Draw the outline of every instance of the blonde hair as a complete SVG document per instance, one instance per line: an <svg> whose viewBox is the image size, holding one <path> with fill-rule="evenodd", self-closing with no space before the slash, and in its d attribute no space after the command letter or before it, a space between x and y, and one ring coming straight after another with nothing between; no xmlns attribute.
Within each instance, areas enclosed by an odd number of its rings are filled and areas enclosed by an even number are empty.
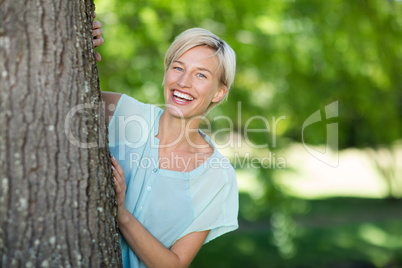
<svg viewBox="0 0 402 268"><path fill-rule="evenodd" d="M219 64L218 70L220 73L219 80L220 84L226 86L227 90L228 90L225 96L219 102L211 103L208 108L207 112L215 106L223 102L227 97L231 86L234 80L236 67L236 55L232 48L227 43L211 32L205 29L199 28L190 28L177 36L174 41L166 52L164 64L165 66L165 74L170 67L171 64L192 48L199 46L206 46L215 51L214 56L217 56Z"/></svg>

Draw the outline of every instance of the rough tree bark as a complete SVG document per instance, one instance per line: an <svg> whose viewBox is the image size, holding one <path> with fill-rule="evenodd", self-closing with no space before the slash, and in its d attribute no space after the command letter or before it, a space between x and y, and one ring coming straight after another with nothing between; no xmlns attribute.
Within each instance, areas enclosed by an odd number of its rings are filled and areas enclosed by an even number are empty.
<svg viewBox="0 0 402 268"><path fill-rule="evenodd" d="M0 0L0 267L121 267L121 259L117 231L115 198L104 121L99 110L101 99L92 41L92 27L94 6L92 0Z"/></svg>

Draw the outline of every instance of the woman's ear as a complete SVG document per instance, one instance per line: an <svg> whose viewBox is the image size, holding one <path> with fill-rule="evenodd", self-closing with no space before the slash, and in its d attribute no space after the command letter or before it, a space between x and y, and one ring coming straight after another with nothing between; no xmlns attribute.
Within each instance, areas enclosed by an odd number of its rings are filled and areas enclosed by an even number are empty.
<svg viewBox="0 0 402 268"><path fill-rule="evenodd" d="M217 91L214 96L211 102L216 103L214 102L218 102L224 98L228 91L227 87L225 86L221 86Z"/></svg>

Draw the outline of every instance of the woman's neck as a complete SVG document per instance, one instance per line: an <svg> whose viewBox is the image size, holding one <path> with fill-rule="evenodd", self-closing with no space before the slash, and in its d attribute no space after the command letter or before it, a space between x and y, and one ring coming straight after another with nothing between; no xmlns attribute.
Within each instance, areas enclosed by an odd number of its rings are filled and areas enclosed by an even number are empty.
<svg viewBox="0 0 402 268"><path fill-rule="evenodd" d="M159 130L157 136L159 139L161 145L169 145L168 147L172 149L179 149L192 151L196 149L197 145L205 145L206 141L200 134L198 130L201 118L184 119L171 116L168 112L164 111L160 117L159 126Z"/></svg>

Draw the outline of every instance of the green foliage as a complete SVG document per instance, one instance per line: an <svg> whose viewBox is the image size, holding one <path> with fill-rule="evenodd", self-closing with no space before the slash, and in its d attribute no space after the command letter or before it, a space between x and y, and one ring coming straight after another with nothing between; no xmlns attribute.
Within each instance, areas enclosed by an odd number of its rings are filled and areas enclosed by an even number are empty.
<svg viewBox="0 0 402 268"><path fill-rule="evenodd" d="M339 100L340 147L388 145L401 137L402 95L402 81L400 77L402 61L402 4L398 1L370 0L348 1L335 0L327 1L307 0L289 1L281 0L248 2L227 0L207 1L164 1L96 0L99 18L104 24L105 44L100 48L104 60L99 64L102 89L128 93L146 102L163 103L162 86L164 53L175 36L189 27L204 27L219 35L231 45L237 53L238 62L237 77L228 102L217 109L237 121L235 108L238 101L242 101L242 123L254 115L262 115L268 118L273 115L287 117L281 124L281 134L296 141L301 141L301 125L315 111L334 101ZM325 123L317 123L306 141L313 144L325 143ZM264 144L264 136L255 139Z"/></svg>
<svg viewBox="0 0 402 268"><path fill-rule="evenodd" d="M246 151L256 156L283 149L290 141L301 142L303 122L320 108L325 119L323 108L334 101L339 101L339 117L334 120L339 123L339 148L389 146L402 137L402 78L402 2L391 0L328 0L257 0L253 1L229 0L201 0L197 1L165 0L134 1L130 0L95 0L99 20L103 23L105 44L99 49L103 61L98 64L102 90L126 93L144 102L157 104L164 103L162 85L164 70L163 63L164 53L177 34L191 27L203 27L215 33L231 45L237 54L237 74L227 102L212 110L209 117L214 118L219 115L226 115L232 120L235 133L244 136L247 123L250 128L267 128L267 123L262 120L249 121L254 115L266 118L270 128L267 133L255 132L246 133L251 141L255 145L267 144L264 149L254 150L243 148L242 154ZM303 239L321 239L319 243L325 244L325 232L302 235L295 228L294 214L303 214L307 206L285 195L272 179L274 169L261 168L252 175L257 177L264 192L262 196L254 197L249 193L241 193L240 215L242 219L257 220L274 214L270 221L273 236L268 240L268 232L237 236L215 242L238 248L214 259L215 267L265 267L261 262L275 259L279 253L284 258L290 258L301 249L304 253L308 248ZM321 144L326 142L326 121L312 124L305 132L306 143ZM213 130L231 127L230 123L225 120L211 120ZM278 267L297 267L297 261L304 261L297 255L290 266L280 266L281 261L276 259ZM357 260L364 259L364 251L358 251ZM329 247L324 255L328 257L335 248ZM325 260L316 259L318 265L326 264ZM269 243L268 247L262 248L260 243ZM240 260L239 253L249 257ZM238 168L244 172L252 172L246 168ZM317 244L311 251L320 248ZM350 251L350 256L357 252ZM351 247L344 250L346 254Z"/></svg>

